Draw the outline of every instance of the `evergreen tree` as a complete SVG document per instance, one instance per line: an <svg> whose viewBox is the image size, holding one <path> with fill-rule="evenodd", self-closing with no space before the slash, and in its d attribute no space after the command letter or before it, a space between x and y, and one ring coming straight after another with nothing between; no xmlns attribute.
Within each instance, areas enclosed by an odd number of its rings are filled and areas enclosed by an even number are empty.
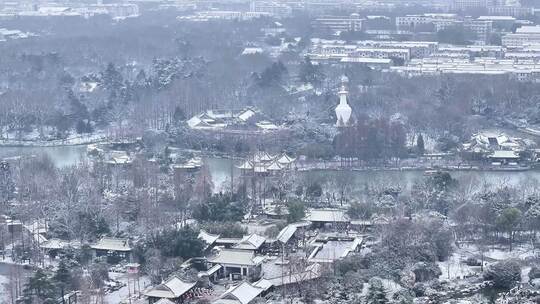
<svg viewBox="0 0 540 304"><path fill-rule="evenodd" d="M299 74L299 78L302 82L307 83L316 84L320 83L323 77L323 76L318 65L313 65L309 57L305 57L304 62L300 63Z"/></svg>
<svg viewBox="0 0 540 304"><path fill-rule="evenodd" d="M386 296L386 292L384 288L383 284L381 280L377 278L372 278L369 283L370 284L366 298L366 304L384 304L389 303L389 302Z"/></svg>
<svg viewBox="0 0 540 304"><path fill-rule="evenodd" d="M14 198L15 186L12 175L11 169L9 163L3 160L0 164L0 203L4 203Z"/></svg>
<svg viewBox="0 0 540 304"><path fill-rule="evenodd" d="M53 278L53 279L56 283L60 289L61 293L62 300L62 304L65 304L64 295L65 295L65 291L68 290L70 285L72 281L72 276L65 261L61 260L59 264L58 268Z"/></svg>
<svg viewBox="0 0 540 304"><path fill-rule="evenodd" d="M255 77L257 84L261 87L275 87L281 85L284 77L287 73L287 69L281 61L279 61L274 63L270 66L263 70L261 74Z"/></svg>
<svg viewBox="0 0 540 304"><path fill-rule="evenodd" d="M134 86L138 88L145 88L149 86L149 81L147 78L145 71L142 68L137 75L135 81Z"/></svg>
<svg viewBox="0 0 540 304"><path fill-rule="evenodd" d="M305 204L300 201L294 201L289 203L288 208L288 212L287 221L290 223L297 222L301 220L305 217Z"/></svg>
<svg viewBox="0 0 540 304"><path fill-rule="evenodd" d="M109 63L105 71L101 73L101 84L109 93L109 105L122 98L124 93L122 91L123 86L124 82L122 75L116 68L113 63Z"/></svg>
<svg viewBox="0 0 540 304"><path fill-rule="evenodd" d="M416 147L417 145L417 151L418 155L423 155L425 152L425 147L424 140L422 134L419 134L418 138L417 136L417 142Z"/></svg>
<svg viewBox="0 0 540 304"><path fill-rule="evenodd" d="M118 91L122 86L123 82L123 78L120 72L118 71L113 63L109 63L105 71L101 73L101 78L102 84L107 90L112 91Z"/></svg>
<svg viewBox="0 0 540 304"><path fill-rule="evenodd" d="M204 243L198 236L198 232L187 226L179 230L173 229L168 229L164 230L157 235L148 240L154 244L147 247L153 247L159 249L164 257L180 257L184 259L200 256L204 249Z"/></svg>
<svg viewBox="0 0 540 304"><path fill-rule="evenodd" d="M25 285L23 292L24 299L24 303L32 304L33 303L51 303L54 297L54 293L55 289L50 278L42 269L38 269Z"/></svg>
<svg viewBox="0 0 540 304"><path fill-rule="evenodd" d="M174 111L173 118L174 122L177 123L178 123L186 119L186 117L185 113L181 107L177 106L176 106Z"/></svg>

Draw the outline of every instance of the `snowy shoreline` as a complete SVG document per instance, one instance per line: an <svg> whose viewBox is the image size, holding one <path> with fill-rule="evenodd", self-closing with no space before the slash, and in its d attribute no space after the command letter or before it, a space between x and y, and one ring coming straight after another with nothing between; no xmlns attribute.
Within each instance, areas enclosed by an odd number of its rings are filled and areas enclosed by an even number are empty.
<svg viewBox="0 0 540 304"><path fill-rule="evenodd" d="M0 139L0 147L51 147L74 146L86 145L100 143L107 141L110 138L106 135L101 133L97 133L90 136L81 136L73 137L62 140L20 140L4 139Z"/></svg>

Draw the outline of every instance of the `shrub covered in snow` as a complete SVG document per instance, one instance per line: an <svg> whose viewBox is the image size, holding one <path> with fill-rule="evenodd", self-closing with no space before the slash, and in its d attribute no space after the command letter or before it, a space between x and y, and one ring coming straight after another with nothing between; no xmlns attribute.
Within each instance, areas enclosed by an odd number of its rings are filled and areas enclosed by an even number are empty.
<svg viewBox="0 0 540 304"><path fill-rule="evenodd" d="M495 287L508 289L515 285L520 279L521 275L521 268L518 262L511 260L506 261L502 261L493 265L489 267L484 275L484 279L493 281Z"/></svg>

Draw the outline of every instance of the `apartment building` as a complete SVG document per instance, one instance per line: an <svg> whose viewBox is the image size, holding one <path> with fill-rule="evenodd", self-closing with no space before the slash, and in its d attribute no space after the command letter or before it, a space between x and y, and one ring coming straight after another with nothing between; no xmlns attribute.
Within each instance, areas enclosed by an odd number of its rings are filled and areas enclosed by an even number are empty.
<svg viewBox="0 0 540 304"><path fill-rule="evenodd" d="M360 18L358 14L352 14L349 16L328 16L317 18L312 22L313 27L318 30L330 30L335 32L350 31L359 31L362 29L362 25L363 19Z"/></svg>

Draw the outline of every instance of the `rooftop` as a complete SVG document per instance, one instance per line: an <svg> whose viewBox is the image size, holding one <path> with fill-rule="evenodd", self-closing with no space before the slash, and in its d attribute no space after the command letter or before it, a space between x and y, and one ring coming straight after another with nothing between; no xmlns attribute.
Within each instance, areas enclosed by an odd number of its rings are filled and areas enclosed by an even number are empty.
<svg viewBox="0 0 540 304"><path fill-rule="evenodd" d="M110 237L104 237L101 239L96 243L92 245L91 244L91 248L98 250L117 251L121 251L126 252L131 251L131 248L127 239L114 238Z"/></svg>
<svg viewBox="0 0 540 304"><path fill-rule="evenodd" d="M191 289L197 284L195 283L191 283L185 282L178 278L179 277L174 276L167 281L153 288L145 293L146 296L150 297L172 299L179 298Z"/></svg>
<svg viewBox="0 0 540 304"><path fill-rule="evenodd" d="M318 244L311 254L308 260L311 262L319 262L324 263L333 262L337 260L342 259L348 256L349 254L357 249L361 242L361 239L355 238L351 240L331 240Z"/></svg>
<svg viewBox="0 0 540 304"><path fill-rule="evenodd" d="M245 236L239 243L234 246L234 248L238 249L249 250L255 250L259 249L265 242L267 240L263 237L256 234L250 234L252 235Z"/></svg>
<svg viewBox="0 0 540 304"><path fill-rule="evenodd" d="M220 299L217 300L213 303L226 304L233 303L248 304L261 294L265 289L255 286L247 282L243 282L238 285L232 287L223 294Z"/></svg>
<svg viewBox="0 0 540 304"><path fill-rule="evenodd" d="M223 249L216 257L209 259L209 262L215 264L241 265L253 266L258 265L261 261L256 257L254 252L250 250L232 249Z"/></svg>
<svg viewBox="0 0 540 304"><path fill-rule="evenodd" d="M317 222L351 222L347 215L345 210L335 209L310 209L306 217L306 221Z"/></svg>
<svg viewBox="0 0 540 304"><path fill-rule="evenodd" d="M499 151L494 151L493 154L490 155L489 158L498 158L513 159L517 159L519 158L519 154L514 151L513 151L497 150Z"/></svg>

